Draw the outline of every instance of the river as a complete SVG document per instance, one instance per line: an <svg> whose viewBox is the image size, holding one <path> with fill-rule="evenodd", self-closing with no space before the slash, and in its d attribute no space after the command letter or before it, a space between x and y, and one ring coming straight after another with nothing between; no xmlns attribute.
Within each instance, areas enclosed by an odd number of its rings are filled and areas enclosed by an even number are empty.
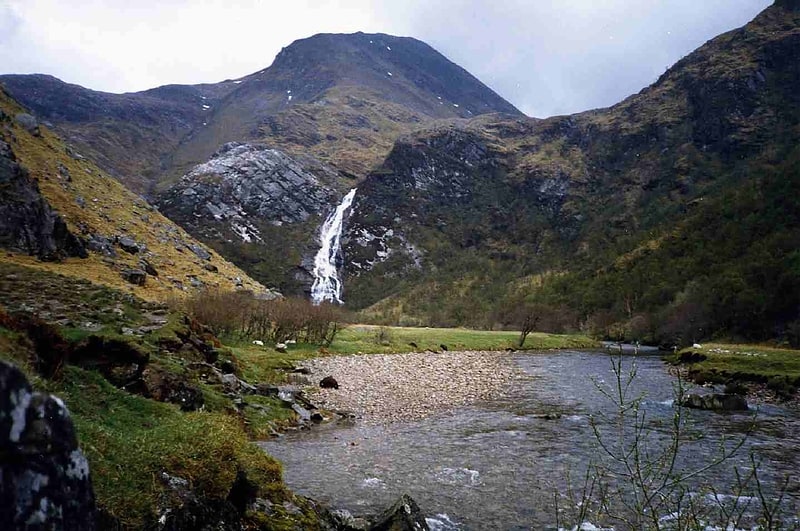
<svg viewBox="0 0 800 531"><path fill-rule="evenodd" d="M608 386L615 382L609 355L601 351L513 353L513 360L529 377L513 382L507 397L453 410L413 422L400 422L384 426L331 423L262 443L263 447L283 463L285 479L292 490L358 514L373 514L388 506L403 493L409 493L419 504L433 529L498 529L507 530L556 528L554 493L558 492L559 506L573 512L576 505L567 499L568 483L579 487L588 463L600 461L602 454L588 419L594 418L602 434L609 437L614 433L615 405L594 385ZM788 515L798 515L797 471L800 467L800 412L776 406L760 405L756 413L717 413L685 409L685 441L677 464L687 470L703 466L717 455L721 442L729 449L754 426L736 455L718 467L699 476L687 489L691 492L697 483L712 482L721 495L733 495L734 469L748 470L752 456L760 460L759 473L768 499L776 499L774 485L790 475L790 487L780 509ZM675 382L658 355L622 357L625 370L635 362L637 373L630 390L632 396L645 395L641 405L650 448L656 448L668 439L674 408L672 403ZM743 498L750 506L757 510L757 499ZM668 512L662 515L666 523L670 517Z"/></svg>

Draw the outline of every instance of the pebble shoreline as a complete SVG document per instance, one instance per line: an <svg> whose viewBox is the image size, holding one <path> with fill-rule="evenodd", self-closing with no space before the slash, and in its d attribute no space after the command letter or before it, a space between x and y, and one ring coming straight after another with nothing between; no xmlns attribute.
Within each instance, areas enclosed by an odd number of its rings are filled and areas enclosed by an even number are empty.
<svg viewBox="0 0 800 531"><path fill-rule="evenodd" d="M327 376L333 376L339 384L339 389L313 389L311 397L318 406L325 409L352 412L366 423L385 423L423 418L443 410L503 396L512 380L526 377L525 373L515 366L507 352L450 351L439 353L430 352L382 355L361 355L319 358L302 363L311 371L310 379L315 383Z"/></svg>

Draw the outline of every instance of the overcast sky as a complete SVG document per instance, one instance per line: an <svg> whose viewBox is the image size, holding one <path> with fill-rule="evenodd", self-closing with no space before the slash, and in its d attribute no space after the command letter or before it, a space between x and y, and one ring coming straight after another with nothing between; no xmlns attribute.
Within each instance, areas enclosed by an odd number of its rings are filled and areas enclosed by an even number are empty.
<svg viewBox="0 0 800 531"><path fill-rule="evenodd" d="M294 40L322 32L379 32L415 37L427 42L531 116L544 117L611 105L653 82L670 65L713 36L745 24L773 1L769 0L375 0L329 1L315 0L0 0L0 73L46 73L89 88L113 92L137 91L169 83L200 83L240 77L268 66L278 51Z"/></svg>

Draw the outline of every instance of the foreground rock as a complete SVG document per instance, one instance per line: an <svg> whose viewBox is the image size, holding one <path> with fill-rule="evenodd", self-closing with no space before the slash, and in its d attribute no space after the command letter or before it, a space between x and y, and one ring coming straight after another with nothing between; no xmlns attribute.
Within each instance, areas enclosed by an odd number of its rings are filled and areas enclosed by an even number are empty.
<svg viewBox="0 0 800 531"><path fill-rule="evenodd" d="M405 493L400 499L385 512L369 527L369 531L424 531L429 529L425 518L420 509L413 499Z"/></svg>
<svg viewBox="0 0 800 531"><path fill-rule="evenodd" d="M683 407L716 411L744 411L748 410L748 405L745 398L739 395L733 394L720 394L716 393L707 395L690 394L685 397L682 403Z"/></svg>
<svg viewBox="0 0 800 531"><path fill-rule="evenodd" d="M311 371L311 381L318 381L330 375L338 384L338 389L313 388L314 400L320 408L341 411L352 411L368 422L388 422L421 418L445 409L503 396L511 380L524 377L524 373L512 365L506 353L492 352L450 352L440 353L427 352L406 354L334 357L311 360L305 364Z"/></svg>
<svg viewBox="0 0 800 531"><path fill-rule="evenodd" d="M33 392L25 376L14 367L0 360L0 457L2 464L0 475L0 529L14 529L64 531L90 531L95 529L95 504L88 463L78 446L73 423L63 402L55 396Z"/></svg>

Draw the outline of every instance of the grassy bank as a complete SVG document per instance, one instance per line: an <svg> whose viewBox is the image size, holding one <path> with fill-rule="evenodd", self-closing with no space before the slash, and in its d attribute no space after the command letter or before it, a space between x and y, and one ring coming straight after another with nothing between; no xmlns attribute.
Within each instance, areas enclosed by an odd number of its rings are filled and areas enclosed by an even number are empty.
<svg viewBox="0 0 800 531"><path fill-rule="evenodd" d="M675 362L687 363L689 377L698 383L716 383L720 384L749 382L763 384L782 398L790 398L800 387L800 350L795 350L756 345L709 343L698 348L694 347L681 350L676 355Z"/></svg>
<svg viewBox="0 0 800 531"><path fill-rule="evenodd" d="M519 333L514 331L487 331L452 328L387 327L355 324L348 326L339 332L329 347L301 343L289 345L286 353L277 353L271 345L259 346L253 345L250 339L226 338L225 342L230 345L246 378L258 381L279 381L284 373L280 369L289 367L305 359L330 355L387 354L429 350L442 351L444 346L450 351L467 350L495 351L518 347ZM600 343L584 335L561 335L542 333L531 333L526 339L523 348L528 350L583 348L597 348Z"/></svg>

